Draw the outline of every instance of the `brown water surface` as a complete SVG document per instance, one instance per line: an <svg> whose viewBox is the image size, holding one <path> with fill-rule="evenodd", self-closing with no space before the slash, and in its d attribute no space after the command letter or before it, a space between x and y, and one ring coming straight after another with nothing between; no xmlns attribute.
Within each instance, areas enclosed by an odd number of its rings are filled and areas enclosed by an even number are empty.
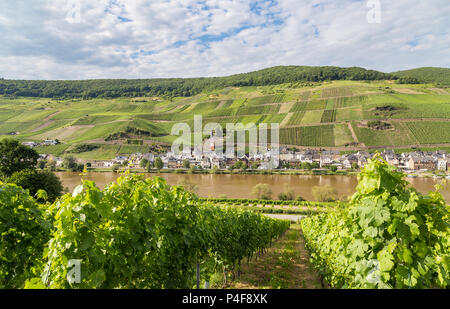
<svg viewBox="0 0 450 309"><path fill-rule="evenodd" d="M170 185L189 184L196 185L198 195L202 197L214 197L225 196L229 198L256 198L252 193L253 187L261 182L269 185L273 193L273 198L275 198L288 187L295 192L296 196L301 196L307 200L313 200L312 189L315 186L319 186L330 185L336 188L340 195L350 195L354 193L357 182L357 176L304 175L250 175L194 174L145 174L146 177L150 177L159 176L165 179ZM103 189L105 185L116 180L121 175L113 172L99 172L95 173L88 173L85 179L94 181L98 187ZM419 192L426 194L434 190L434 186L442 181L442 179L422 178L408 179ZM81 177L79 173L63 172L56 173L63 183L64 187L68 187L71 192L81 182ZM450 203L450 185L448 185L441 190L441 192L448 203Z"/></svg>

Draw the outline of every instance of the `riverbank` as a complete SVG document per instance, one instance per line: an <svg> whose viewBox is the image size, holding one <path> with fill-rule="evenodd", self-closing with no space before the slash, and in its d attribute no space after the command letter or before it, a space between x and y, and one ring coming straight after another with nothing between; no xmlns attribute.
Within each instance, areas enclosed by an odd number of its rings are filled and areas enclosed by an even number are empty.
<svg viewBox="0 0 450 309"><path fill-rule="evenodd" d="M358 175L360 171L358 170L339 170L335 172L328 169L299 170L295 169L269 170L202 170L180 169L164 169L158 170L156 169L148 170L137 168L124 168L117 170L110 168L87 168L87 171L91 173L101 173L108 172L119 173L127 172L141 174L190 174L207 175L211 174L224 175L317 175L340 176L345 176ZM408 178L419 178L450 179L450 172L434 171L403 171ZM55 171L58 172L70 172L69 170L60 168Z"/></svg>

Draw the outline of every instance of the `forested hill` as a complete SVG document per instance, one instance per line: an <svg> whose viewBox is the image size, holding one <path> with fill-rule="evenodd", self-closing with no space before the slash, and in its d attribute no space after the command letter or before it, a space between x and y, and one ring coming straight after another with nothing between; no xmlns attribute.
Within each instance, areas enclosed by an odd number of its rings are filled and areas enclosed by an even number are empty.
<svg viewBox="0 0 450 309"><path fill-rule="evenodd" d="M409 80L414 79L418 82L422 83L426 82L427 83L434 83L438 85L450 86L450 69L448 68L425 67L421 68L391 73L401 79L405 79L405 82Z"/></svg>
<svg viewBox="0 0 450 309"><path fill-rule="evenodd" d="M85 99L94 98L134 97L145 96L187 97L206 91L228 87L276 85L285 83L316 82L331 80L376 80L397 79L401 82L408 83L434 83L442 85L450 85L450 69L440 68L423 68L392 73L386 73L357 67L345 68L326 66L319 67L299 66L278 66L253 72L233 75L225 77L195 78L141 79L114 79L70 81L50 81L0 80L0 95L31 97L62 98L81 98Z"/></svg>
<svg viewBox="0 0 450 309"><path fill-rule="evenodd" d="M258 86L273 85L285 83L308 82L315 82L329 80L380 80L393 78L392 75L376 71L355 67L350 68L328 67L284 66L279 66L258 71L224 77L198 78L191 78L183 79L179 78L163 79L101 80L67 81L34 81L0 80L0 95L32 97L65 98L105 98L151 96L164 96L173 97L194 95L206 90L220 89L225 87Z"/></svg>

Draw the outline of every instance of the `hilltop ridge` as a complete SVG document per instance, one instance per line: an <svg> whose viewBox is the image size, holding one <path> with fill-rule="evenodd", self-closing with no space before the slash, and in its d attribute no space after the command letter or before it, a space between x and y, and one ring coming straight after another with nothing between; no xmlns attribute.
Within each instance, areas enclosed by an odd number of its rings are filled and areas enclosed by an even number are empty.
<svg viewBox="0 0 450 309"><path fill-rule="evenodd" d="M356 67L343 68L332 66L277 66L252 72L238 74L222 77L176 78L130 79L68 80L63 81L51 80L0 80L0 95L9 96L56 98L81 98L85 99L100 98L134 97L145 96L187 97L206 91L216 90L227 87L256 86L278 85L285 83L314 82L340 80L388 80L411 76L417 77L416 71L410 72L387 73ZM432 83L436 75L427 73L425 80ZM435 81L448 80L439 78Z"/></svg>

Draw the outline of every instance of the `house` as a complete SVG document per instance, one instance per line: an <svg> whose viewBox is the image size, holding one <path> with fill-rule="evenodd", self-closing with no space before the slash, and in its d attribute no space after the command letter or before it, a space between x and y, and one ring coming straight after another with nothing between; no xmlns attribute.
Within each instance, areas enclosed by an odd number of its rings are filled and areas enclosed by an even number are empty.
<svg viewBox="0 0 450 309"><path fill-rule="evenodd" d="M59 141L57 140L44 140L43 143L43 145L48 146L54 145L58 145L59 143Z"/></svg>
<svg viewBox="0 0 450 309"><path fill-rule="evenodd" d="M343 167L346 169L351 169L353 164L354 163L358 164L358 159L356 155L351 154L346 157L345 158L343 162Z"/></svg>
<svg viewBox="0 0 450 309"><path fill-rule="evenodd" d="M220 169L221 165L221 161L217 158L212 158L211 161L211 168L213 168Z"/></svg>
<svg viewBox="0 0 450 309"><path fill-rule="evenodd" d="M106 161L104 162L103 163L104 167L108 168L112 168L110 167L114 166L115 163L111 161Z"/></svg>
<svg viewBox="0 0 450 309"><path fill-rule="evenodd" d="M334 159L332 155L322 155L320 158L320 167L322 168L330 166L332 166L334 162Z"/></svg>
<svg viewBox="0 0 450 309"><path fill-rule="evenodd" d="M294 158L294 153L290 152L285 152L287 153L280 153L279 157L280 161L284 161L288 162L293 160Z"/></svg>
<svg viewBox="0 0 450 309"><path fill-rule="evenodd" d="M267 170L272 169L272 167L271 162L262 161L258 168L260 170Z"/></svg>
<svg viewBox="0 0 450 309"><path fill-rule="evenodd" d="M438 159L437 164L437 168L438 170L447 171L449 163L450 162L445 159Z"/></svg>
<svg viewBox="0 0 450 309"><path fill-rule="evenodd" d="M56 162L56 166L59 167L60 167L64 164L63 163L64 160L60 158L55 158L54 161Z"/></svg>
<svg viewBox="0 0 450 309"><path fill-rule="evenodd" d="M33 148L38 146L38 144L34 142L23 142L22 145L29 146L27 147Z"/></svg>
<svg viewBox="0 0 450 309"><path fill-rule="evenodd" d="M210 169L212 167L211 162L207 159L202 159L200 162L200 164L201 168L206 169Z"/></svg>
<svg viewBox="0 0 450 309"><path fill-rule="evenodd" d="M322 151L321 155L323 156L327 156L333 158L331 159L335 160L339 159L340 155L340 151L330 150L324 150L326 151Z"/></svg>
<svg viewBox="0 0 450 309"><path fill-rule="evenodd" d="M167 162L167 168L170 169L178 168L178 161L174 159L169 159Z"/></svg>
<svg viewBox="0 0 450 309"><path fill-rule="evenodd" d="M122 164L129 159L127 158L129 157L124 156L118 156L115 158L115 162L118 163Z"/></svg>
<svg viewBox="0 0 450 309"><path fill-rule="evenodd" d="M417 156L413 157L413 156L409 159L408 164L408 168L411 170L435 170L436 168L436 164L435 160L431 157L422 156L418 157Z"/></svg>

